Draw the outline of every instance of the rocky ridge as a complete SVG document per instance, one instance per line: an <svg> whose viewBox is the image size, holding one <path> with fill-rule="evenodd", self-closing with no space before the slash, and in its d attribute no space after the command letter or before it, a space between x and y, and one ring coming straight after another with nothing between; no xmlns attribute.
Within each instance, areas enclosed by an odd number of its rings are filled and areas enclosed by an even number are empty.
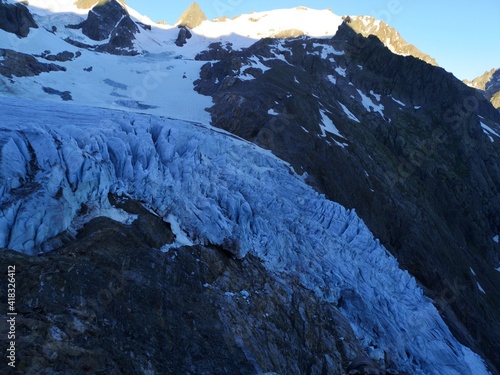
<svg viewBox="0 0 500 375"><path fill-rule="evenodd" d="M464 83L470 86L482 91L487 99L490 101L495 108L500 109L500 69L493 69L489 71L471 81L465 80Z"/></svg>
<svg viewBox="0 0 500 375"><path fill-rule="evenodd" d="M229 44L216 43L196 58L209 61L202 69L197 91L213 97L214 105L209 110L215 125L273 151L279 157L290 162L296 170L307 172L309 183L330 198L356 210L374 232L399 260L425 287L429 296L437 301L445 299L441 310L457 337L489 358L492 369L500 365L494 353L500 348L497 332L500 328L496 319L500 305L499 274L495 269L499 263L499 248L492 238L499 231L500 219L498 214L500 177L498 138L489 140L480 125L480 118L494 120L491 126L498 130L500 116L480 94L464 85L450 74L413 57L404 57L393 54L374 36L364 38L344 23L332 39L286 40L264 39L241 51L234 51ZM326 133L322 125L333 122L336 129ZM471 274L470 267L481 269L476 276ZM487 299L477 286L477 282L484 288ZM476 312L476 306L481 306L482 313ZM411 87L400 82L414 82Z"/></svg>
<svg viewBox="0 0 500 375"><path fill-rule="evenodd" d="M369 16L353 16L348 18L350 19L349 25L358 33L366 37L373 35L377 37L387 48L396 54L404 56L413 56L422 60L432 65L436 66L438 65L435 59L419 50L413 45L405 41L397 31L384 22Z"/></svg>
<svg viewBox="0 0 500 375"><path fill-rule="evenodd" d="M120 2L116 0L110 0L97 3L89 12L87 19L78 25L68 26L75 29L81 29L83 34L93 40L98 42L108 40L106 43L95 46L95 51L116 54L134 55L138 53L133 48L133 41L135 38L135 34L141 32L136 23L132 20L128 12Z"/></svg>
<svg viewBox="0 0 500 375"><path fill-rule="evenodd" d="M16 4L10 4L0 1L0 29L16 35L20 38L26 37L28 35L31 28L39 28L32 16L27 7L23 4L18 3Z"/></svg>
<svg viewBox="0 0 500 375"><path fill-rule="evenodd" d="M15 76L20 77L24 77L35 76L44 73L55 71L66 71L65 67L52 63L45 63L40 61L34 56L18 52L13 50L0 48L0 71L0 75L10 78Z"/></svg>

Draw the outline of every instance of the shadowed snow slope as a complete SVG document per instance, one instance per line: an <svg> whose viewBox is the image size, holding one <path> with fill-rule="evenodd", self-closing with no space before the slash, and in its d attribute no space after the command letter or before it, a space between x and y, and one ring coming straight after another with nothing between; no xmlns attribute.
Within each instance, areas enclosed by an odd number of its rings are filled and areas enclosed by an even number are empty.
<svg viewBox="0 0 500 375"><path fill-rule="evenodd" d="M174 217L194 243L219 244L240 258L250 253L260 258L268 269L277 273L286 273L330 303L336 303L342 298L342 308L365 347L372 348L372 357L383 356L384 352L393 353L396 364L413 374L488 374L481 359L456 341L434 307L410 275L399 268L396 260L378 242L357 215L317 193L295 174L289 165L254 145L218 130L183 121L101 109L91 109L74 105L50 104L1 98L0 147L0 246L35 255L50 237L78 225L82 206L104 210L109 209L108 192L125 193L143 202L163 218Z"/></svg>

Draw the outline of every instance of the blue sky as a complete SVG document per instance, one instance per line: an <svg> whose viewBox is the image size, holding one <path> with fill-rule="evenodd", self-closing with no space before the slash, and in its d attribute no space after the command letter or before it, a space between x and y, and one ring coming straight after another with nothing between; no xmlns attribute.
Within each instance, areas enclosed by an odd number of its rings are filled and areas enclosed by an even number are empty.
<svg viewBox="0 0 500 375"><path fill-rule="evenodd" d="M350 14L355 15L372 15L395 27L405 39L436 59L441 66L461 79L472 79L493 68L500 68L500 36L498 31L500 22L500 0L325 0L197 0L209 19L226 15L231 17L244 13L281 8L290 8L301 5L317 9L331 8L338 15ZM191 4L191 0L170 2L163 0L127 0L128 5L155 21L163 20L172 25L184 10Z"/></svg>

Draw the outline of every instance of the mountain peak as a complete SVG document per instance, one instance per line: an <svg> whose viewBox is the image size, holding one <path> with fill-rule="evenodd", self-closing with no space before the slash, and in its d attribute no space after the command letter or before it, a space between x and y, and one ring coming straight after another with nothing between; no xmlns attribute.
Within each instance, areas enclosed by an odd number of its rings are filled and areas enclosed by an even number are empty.
<svg viewBox="0 0 500 375"><path fill-rule="evenodd" d="M422 52L402 38L399 32L384 22L370 16L353 16L349 18L349 24L356 32L361 34L365 37L372 35L378 37L381 42L394 53L405 56L411 55L424 61L434 66L438 66L436 60L430 56Z"/></svg>
<svg viewBox="0 0 500 375"><path fill-rule="evenodd" d="M208 19L205 14L197 2L193 2L188 8L187 10L183 12L179 19L177 20L176 24L180 26L186 26L191 29L192 29L200 25L204 21Z"/></svg>

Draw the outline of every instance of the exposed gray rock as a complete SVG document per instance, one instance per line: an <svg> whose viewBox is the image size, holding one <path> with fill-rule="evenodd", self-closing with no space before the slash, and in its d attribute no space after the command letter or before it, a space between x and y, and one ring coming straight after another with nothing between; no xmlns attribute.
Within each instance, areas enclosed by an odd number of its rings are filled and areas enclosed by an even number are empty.
<svg viewBox="0 0 500 375"><path fill-rule="evenodd" d="M64 92L48 87L43 87L43 91L51 95L56 95L60 96L63 101L68 101L73 100L70 92L68 91L64 91Z"/></svg>
<svg viewBox="0 0 500 375"><path fill-rule="evenodd" d="M242 51L221 51L220 46L214 46L197 58L212 61L217 56L222 60L205 64L201 70L201 79L195 82L197 91L213 97L214 105L210 110L213 124L271 150L279 157L291 163L297 172L308 172L308 182L331 199L357 211L377 237L422 284L429 296L436 300L444 317L459 340L488 359L491 372L497 374L500 363L496 354L500 349L500 324L498 319L500 308L500 274L493 269L498 266L500 247L491 238L500 231L500 143L490 141L481 128L478 116L500 125L500 115L480 93L464 85L451 74L411 56L405 57L393 54L374 36L365 39L344 23L333 39L305 39L280 41L283 48L278 49L276 40L265 39ZM324 138L318 125L322 120L321 109L346 139L327 133ZM383 105L384 111L366 110L360 92L375 103ZM268 69L258 74L250 61L258 61ZM340 51L325 59L320 55L327 50ZM340 103L348 108L353 118L347 115ZM476 269L477 276L471 276L470 267ZM487 297L477 287L478 281L484 289ZM317 44L324 44L325 50L318 49ZM343 149L335 143L347 143Z"/></svg>
<svg viewBox="0 0 500 375"><path fill-rule="evenodd" d="M493 69L471 81L466 80L463 82L470 86L478 89L482 91L485 96L492 104L496 109L500 109L500 69Z"/></svg>
<svg viewBox="0 0 500 375"><path fill-rule="evenodd" d="M51 54L50 51L46 51L49 53L44 53L40 56L46 60L51 61L65 62L70 61L74 59L76 55L74 53L67 51L60 52L55 55ZM78 55L81 55L80 51Z"/></svg>
<svg viewBox="0 0 500 375"><path fill-rule="evenodd" d="M134 55L138 53L133 50L133 41L135 38L135 34L140 32L139 28L135 22L131 19L127 11L119 1L115 0L110 0L98 4L89 11L87 19L78 25L68 26L72 28L81 28L83 34L96 41L101 41L109 39L107 43L96 46L87 46L87 48L94 49L99 52L103 52L121 55Z"/></svg>
<svg viewBox="0 0 500 375"><path fill-rule="evenodd" d="M0 60L0 74L11 79L14 76L20 77L35 76L45 72L58 71L66 71L66 68L52 63L43 63L37 60L34 56L22 53L7 49L0 49L0 57L3 57L3 60Z"/></svg>
<svg viewBox="0 0 500 375"><path fill-rule="evenodd" d="M15 34L20 38L25 37L29 34L30 28L38 28L38 26L33 18L33 17L26 6L22 4L7 4L0 1L0 29L4 30L7 32Z"/></svg>
<svg viewBox="0 0 500 375"><path fill-rule="evenodd" d="M101 41L110 37L114 29L115 29L122 18L128 16L128 14L121 4L114 0L113 0L95 6L89 11L87 19L80 24L83 34L96 41Z"/></svg>
<svg viewBox="0 0 500 375"><path fill-rule="evenodd" d="M138 215L141 219L128 226L105 218L97 218L85 226L75 239L62 248L37 257L30 257L3 249L0 266L15 265L20 281L17 291L16 307L19 318L17 328L17 369L24 374L59 373L83 374L88 373L125 374L149 373L168 374L253 374L262 373L293 374L344 374L349 361L363 353L347 321L335 306L321 301L297 282L271 273L253 255L239 261L220 248L208 246L183 247L164 253L151 248L150 236L159 231L164 233L163 241L172 241L173 235L167 226L136 202L113 197L112 201L120 207ZM4 283L0 299L5 303Z"/></svg>
<svg viewBox="0 0 500 375"><path fill-rule="evenodd" d="M191 38L192 36L192 34L187 27L183 26L179 26L179 31L178 36L175 42L176 45L180 47L184 46L187 42L187 40Z"/></svg>

